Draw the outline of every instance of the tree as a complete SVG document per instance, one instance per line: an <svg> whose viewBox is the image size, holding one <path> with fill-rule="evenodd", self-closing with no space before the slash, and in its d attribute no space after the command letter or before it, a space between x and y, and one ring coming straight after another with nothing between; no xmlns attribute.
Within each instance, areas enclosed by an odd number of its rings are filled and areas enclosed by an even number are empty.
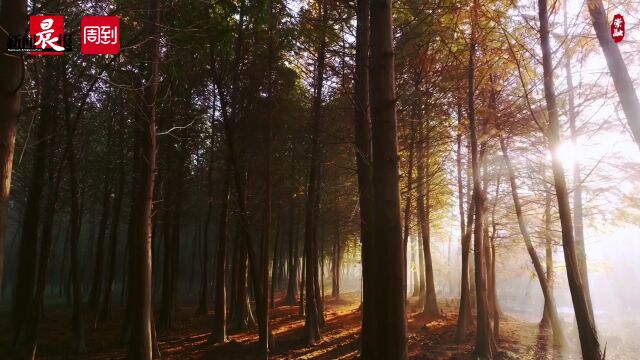
<svg viewBox="0 0 640 360"><path fill-rule="evenodd" d="M5 235L8 219L8 213L7 209L9 200L14 149L16 134L16 124L19 111L21 98L20 91L22 87L25 75L24 63L22 57L6 54L6 48L8 41L7 34L22 34L26 31L27 23L27 0L22 0L16 1L3 1L0 5L0 27L5 30L0 33L0 78L4 79L0 85L0 124L0 282L3 278L4 263Z"/></svg>
<svg viewBox="0 0 640 360"><path fill-rule="evenodd" d="M552 168L562 231L562 240L568 281L577 322L583 358L587 360L601 360L602 356L595 327L590 317L582 280L579 273L571 212L563 165L558 156L560 141L560 129L554 84L553 69L549 36L549 26L547 0L538 0L538 9L539 13L541 46L543 58L544 91L549 121L549 140L552 157Z"/></svg>
<svg viewBox="0 0 640 360"><path fill-rule="evenodd" d="M604 6L602 0L588 0L587 5L598 41L603 52L621 104L634 139L640 148L640 103L628 71L617 44L612 39L609 32L609 24Z"/></svg>
<svg viewBox="0 0 640 360"><path fill-rule="evenodd" d="M396 124L394 55L392 33L393 25L391 0L370 0L370 40L371 44L369 74L370 83L369 100L371 105L372 143L372 151L373 169L372 173L375 239L374 244L375 264L386 264L386 271L380 271L372 281L377 281L375 285L376 297L376 323L377 357L381 359L396 359L401 360L407 358L407 331L403 277L404 254L402 236L399 189L398 156Z"/></svg>
<svg viewBox="0 0 640 360"><path fill-rule="evenodd" d="M137 195L133 206L134 234L130 257L130 267L136 270L131 272L132 292L132 326L131 337L128 349L130 357L142 360L150 360L154 358L153 344L155 336L153 328L152 299L152 203L154 195L154 190L156 166L156 97L159 79L160 47L160 11L159 0L148 0L148 21L146 30L150 38L147 45L149 59L148 80L143 87L142 102L143 114L138 117L135 130L136 134L136 145L135 150L138 154L139 159L137 172L134 179L137 184Z"/></svg>

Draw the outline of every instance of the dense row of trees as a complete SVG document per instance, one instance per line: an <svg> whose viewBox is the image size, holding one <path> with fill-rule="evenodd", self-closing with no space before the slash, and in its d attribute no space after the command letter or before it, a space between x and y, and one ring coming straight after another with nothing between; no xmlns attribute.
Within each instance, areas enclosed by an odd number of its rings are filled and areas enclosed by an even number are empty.
<svg viewBox="0 0 640 360"><path fill-rule="evenodd" d="M71 351L85 352L86 318L96 324L112 320L116 303L124 306L122 338L132 359L159 358L156 333L175 328L176 312L188 298L197 302L201 316L213 308L211 343L225 342L228 334L257 326L259 358L267 358L275 340L270 327L270 312L277 301L298 305L305 322L305 340L312 346L322 338L326 276L331 278L332 297L340 297L342 268L360 263L362 271L362 357L368 359L407 359L406 295L415 294L425 317L439 317L433 235L448 216L459 222L461 258L459 314L456 341L464 341L475 328L477 358L493 358L499 345L501 313L496 284L497 249L506 238L523 239L545 300L543 323L550 323L558 347L566 344L553 296L553 229L559 230L584 359L602 359L590 297L583 229L583 178L578 162L572 170L572 185L568 185L560 152L563 137L575 142L582 133L595 137L606 124L578 124L580 111L595 103L604 91L596 82L573 88L572 61L598 49L577 40L577 24L568 22L566 3L562 12L543 0L516 8L508 1L436 3L411 1L359 0L353 3L314 1L297 4L279 0L191 2L153 0L71 4L54 0L41 2L3 1L0 10L0 46L5 46L6 34L23 33L30 13L64 13L68 28L86 14L115 14L121 18L122 51L119 55L84 57L76 51L57 57L22 57L3 52L0 58L0 259L3 297L11 300L12 345L19 357L35 357L45 297L66 296L73 307ZM608 21L601 1L588 1L589 14L634 139L639 140L640 106L620 51L608 34ZM541 211L528 211L522 188L542 200ZM551 38L556 12L563 15L561 40ZM538 253L541 242L546 251L545 262ZM536 175L521 174L527 168Z"/></svg>

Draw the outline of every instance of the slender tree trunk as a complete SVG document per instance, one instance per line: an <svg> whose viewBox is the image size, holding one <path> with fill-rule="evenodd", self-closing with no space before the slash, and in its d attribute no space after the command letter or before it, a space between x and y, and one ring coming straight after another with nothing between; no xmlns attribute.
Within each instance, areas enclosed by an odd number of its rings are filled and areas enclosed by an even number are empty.
<svg viewBox="0 0 640 360"><path fill-rule="evenodd" d="M218 231L218 243L215 278L216 286L214 316L213 322L212 343L220 343L226 341L226 298L225 275L226 245L230 184L231 171L229 162L227 160L226 165L221 206L219 218Z"/></svg>
<svg viewBox="0 0 640 360"><path fill-rule="evenodd" d="M12 310L12 324L15 331L12 345L16 346L24 340L26 320L30 312L35 311L29 307L33 304L33 291L36 279L38 231L40 224L40 209L45 179L46 162L50 149L50 137L54 130L57 114L57 108L53 93L53 87L45 86L42 90L40 105L40 114L38 119L36 145L27 199L24 212L21 239L18 257L17 271ZM43 72L44 76L43 83L47 84L56 83L52 75L57 71L52 60L47 58L45 60Z"/></svg>
<svg viewBox="0 0 640 360"><path fill-rule="evenodd" d="M554 344L558 346L566 346L566 341L559 320L554 300L551 294L550 288L543 268L536 251L532 243L523 214L519 198L515 174L508 154L504 139L500 138L500 144L504 159L508 170L509 178L512 190L512 195L519 227L525 243L525 245L533 263L545 300L545 306L547 313L551 322L554 335Z"/></svg>
<svg viewBox="0 0 640 360"><path fill-rule="evenodd" d="M357 0L356 5L357 20L356 33L356 48L354 86L354 108L356 158L359 198L361 255L362 261L362 320L361 343L361 354L364 359L377 359L377 334L375 317L377 313L375 309L376 303L375 295L376 273L374 242L373 189L371 160L371 131L369 115L369 79L370 7L369 0Z"/></svg>
<svg viewBox="0 0 640 360"><path fill-rule="evenodd" d="M148 5L149 19L147 32L151 38L148 42L149 64L149 78L143 89L144 116L140 116L136 129L136 134L139 139L138 146L135 151L139 152L139 167L136 177L138 195L134 207L134 214L135 232L132 241L130 257L131 276L132 306L132 330L129 345L129 357L141 360L151 360L154 356L154 344L152 304L153 297L152 282L152 207L154 192L156 165L156 110L155 106L159 75L160 49L160 11L159 0L149 0Z"/></svg>
<svg viewBox="0 0 640 360"><path fill-rule="evenodd" d="M414 106L412 118L410 120L410 134L411 134L409 146L409 152L406 195L404 213L403 226L404 224L403 235L403 259L404 263L403 268L403 274L404 282L403 280L405 301L408 294L407 288L409 279L407 275L407 261L408 243L411 224L411 210L413 187L413 176L415 139L416 135L415 126L418 116L417 106ZM416 78L416 88L418 87L420 79L419 74ZM418 173L418 182L423 181L421 180Z"/></svg>
<svg viewBox="0 0 640 360"><path fill-rule="evenodd" d="M98 237L95 252L95 260L94 269L89 298L89 304L93 310L97 310L103 285L104 261L104 247L111 203L111 193L112 189L111 180L111 164L107 164L105 168L105 173L103 177L104 185L102 197L102 206L98 232ZM108 132L107 145L107 156L110 156L112 152L113 130L113 122Z"/></svg>
<svg viewBox="0 0 640 360"><path fill-rule="evenodd" d="M630 126L634 124L640 131L640 105L636 96L635 90L632 85L628 88L629 75L623 62L617 45L611 39L607 29L606 39L601 39L601 34L597 34L602 47L605 52L605 57L613 76L612 64L616 63L615 67L616 75L613 82L619 95ZM574 229L578 266L585 292L585 296L591 320L595 323L590 292L589 280L583 226L582 181L581 176L580 163L576 160L573 165L573 191ZM566 51L564 65L567 83L569 128L572 143L575 145L577 141L576 115L574 93L573 78L571 70L571 53ZM596 19L600 13L599 7L603 6L601 0L590 0L588 4L594 25L601 26ZM563 3L564 36L568 37L567 4ZM640 132L634 131L634 137L640 145ZM609 49L610 54L607 56L605 48ZM635 107L635 110L630 110L629 107ZM614 83L618 77L618 84Z"/></svg>
<svg viewBox="0 0 640 360"><path fill-rule="evenodd" d="M388 0L371 0L371 45L369 75L371 82L369 92L371 107L373 170L374 226L376 235L374 248L376 263L385 265L385 271L378 272L375 286L377 306L380 311L376 315L376 320L379 331L377 335L377 358L402 360L407 358L407 328L402 278L403 274L403 250L399 190L398 155L396 124L395 66L394 65L392 3Z"/></svg>
<svg viewBox="0 0 640 360"><path fill-rule="evenodd" d="M12 168L15 143L17 118L20 108L20 93L24 80L25 73L23 57L19 56L10 56L6 55L7 34L24 34L27 26L27 0L17 0L15 1L3 1L0 5L0 27L5 30L0 32L0 78L4 80L0 81L0 279L4 279L3 273L4 263L5 236L8 219L8 206L10 191Z"/></svg>
<svg viewBox="0 0 640 360"><path fill-rule="evenodd" d="M475 61L478 2L475 0L472 9L471 41L470 45L468 75L468 112L471 144L473 192L475 206L474 227L474 255L476 299L477 305L477 323L475 351L475 356L481 359L492 359L497 349L490 325L490 318L487 291L486 257L484 249L484 208L485 196L481 184L480 161L478 154L477 126L475 116Z"/></svg>
<svg viewBox="0 0 640 360"><path fill-rule="evenodd" d="M605 9L602 0L588 0L587 5L596 34L599 43L604 55L617 93L628 123L634 138L640 148L640 102L636 93L633 83L623 59L618 46L613 40L610 35L610 28ZM584 284L586 288L589 285Z"/></svg>
<svg viewBox="0 0 640 360"><path fill-rule="evenodd" d="M69 101L72 94L66 77L63 82L63 86L65 114L65 121L67 133L67 140L69 152L69 182L71 203L70 216L71 227L70 248L71 271L73 299L72 334L73 351L77 353L81 353L85 351L85 346L83 316L82 305L83 299L80 269L79 246L80 236L82 221L82 210L80 204L80 192L76 166L76 160L75 149L73 143L73 130L70 117L70 106Z"/></svg>
<svg viewBox="0 0 640 360"><path fill-rule="evenodd" d="M295 194L296 188L294 184L289 204L289 214L288 255L288 272L287 293L285 299L285 304L295 304L296 300L297 278L298 267L297 256L297 240L298 242L295 220ZM290 180L295 182L295 153L296 143L294 138L292 143L291 164L291 169Z"/></svg>
<svg viewBox="0 0 640 360"><path fill-rule="evenodd" d="M112 213L109 234L109 238L106 279L104 286L104 290L102 298L102 303L97 320L102 321L112 320L112 294L115 275L118 236L120 217L120 212L122 205L124 193L125 179L125 173L124 169L123 158L122 157L118 166L120 167L118 183L112 208Z"/></svg>
<svg viewBox="0 0 640 360"><path fill-rule="evenodd" d="M429 316L438 316L439 312L435 290L433 263L431 255L430 240L430 186L429 163L430 131L428 121L425 129L420 129L420 145L418 167L418 187L417 208L422 237L423 253L425 265L425 290L422 314Z"/></svg>
<svg viewBox="0 0 640 360"><path fill-rule="evenodd" d="M553 68L549 35L549 28L547 4L547 0L538 0L541 44L543 60L544 89L549 121L549 138L552 156L552 167L562 232L562 240L569 286L574 307L583 357L586 360L601 360L602 356L595 326L590 317L588 304L580 274L578 264L569 198L565 179L563 166L558 156L558 151L560 144L560 130L554 85Z"/></svg>
<svg viewBox="0 0 640 360"><path fill-rule="evenodd" d="M306 277L305 328L306 341L310 344L314 344L321 339L319 328L320 322L318 311L318 303L321 299L316 298L317 258L316 215L317 209L316 205L319 201L318 188L319 181L318 176L320 166L319 159L320 154L319 133L320 111L322 103L322 93L324 78L326 40L324 26L327 20L325 5L321 5L319 15L323 22L318 47L318 52L315 73L314 100L312 106L312 139L310 165L307 192L307 201L305 215L305 245Z"/></svg>
<svg viewBox="0 0 640 360"><path fill-rule="evenodd" d="M471 310L471 297L470 288L469 265L469 258L473 225L475 206L474 202L470 202L468 208L466 226L464 226L464 214L462 194L461 160L459 155L457 159L458 167L458 181L460 201L459 207L461 212L461 230L465 230L461 234L462 271L461 272L461 294L459 306L458 319L455 338L457 342L462 342L465 338L472 321ZM459 123L461 123L461 111L459 108ZM469 195L473 190L467 185ZM461 145L459 141L458 146L458 154L460 154L460 147Z"/></svg>

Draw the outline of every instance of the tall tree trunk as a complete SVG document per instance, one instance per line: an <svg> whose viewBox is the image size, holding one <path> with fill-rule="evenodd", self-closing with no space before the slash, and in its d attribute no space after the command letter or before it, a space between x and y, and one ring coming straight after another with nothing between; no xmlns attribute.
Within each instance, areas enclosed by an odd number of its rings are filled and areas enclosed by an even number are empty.
<svg viewBox="0 0 640 360"><path fill-rule="evenodd" d="M458 149L457 153L459 197L459 204L461 219L461 247L462 266L461 277L461 294L459 306L458 319L455 338L457 342L462 342L465 338L472 321L471 306L470 277L469 276L469 258L471 243L473 220L475 209L475 205L472 201L468 205L466 227L464 223L464 212L462 187L461 164L460 151L461 143L458 141ZM462 113L460 108L458 113L460 125ZM467 185L468 194L472 194L472 189Z"/></svg>
<svg viewBox="0 0 640 360"><path fill-rule="evenodd" d="M580 163L576 160L573 165L573 199L575 243L579 270L585 293L586 300L591 320L595 323L591 299L583 225L582 182L581 176ZM603 49L607 46L610 50L610 55L605 54L611 73L615 72L611 68L617 59L620 63L614 65L617 77L622 77L626 75L626 79L620 79L616 85L616 90L624 95L620 96L630 126L635 123L640 131L640 106L633 86L629 89L625 82L629 80L629 76L623 62L617 45L610 38L606 29L606 46L598 33L597 35ZM577 117L575 105L573 79L571 68L571 53L566 50L564 66L567 84L569 129L572 143L576 144L578 137L576 123ZM600 12L595 8L603 6L601 0L590 0L588 5L595 27L597 22L596 18ZM567 4L563 2L564 9L563 14L564 36L568 37ZM628 112L630 106L635 106L635 115ZM635 139L640 143L639 132L634 132ZM626 100L622 100L624 96Z"/></svg>
<svg viewBox="0 0 640 360"><path fill-rule="evenodd" d="M295 193L297 189L294 182L292 188L289 203L289 214L288 249L288 260L287 265L288 271L287 292L284 303L293 305L296 301L298 264L297 259L297 231L295 219L295 213L296 209L295 202ZM290 181L295 182L295 157L296 141L292 138L291 161Z"/></svg>
<svg viewBox="0 0 640 360"><path fill-rule="evenodd" d="M36 144L33 165L23 219L22 232L18 257L17 276L15 284L12 312L12 323L15 330L13 341L14 346L23 341L27 315L34 310L29 308L33 303L33 291L36 279L38 231L40 224L40 209L45 179L46 162L50 149L50 137L54 130L57 114L57 104L54 100L53 87L45 86L42 90L40 105L40 113L38 121ZM48 58L44 60L43 83L48 84L56 83L52 76L57 70L54 65L53 59Z"/></svg>
<svg viewBox="0 0 640 360"><path fill-rule="evenodd" d="M577 323L583 358L587 360L602 360L602 355L594 323L591 320L587 301L578 266L570 205L563 166L558 154L560 143L560 129L554 84L553 71L549 33L548 9L546 0L538 0L541 44L543 60L544 90L549 121L549 138L552 156L552 167L561 225L563 247L566 265L567 276Z"/></svg>
<svg viewBox="0 0 640 360"><path fill-rule="evenodd" d="M306 273L305 286L306 295L305 310L305 333L306 341L310 344L314 344L320 340L318 304L321 299L316 298L317 260L317 249L316 222L317 205L319 201L318 190L319 181L318 177L320 168L319 158L320 154L319 134L320 112L322 101L322 91L323 87L326 50L326 39L324 27L327 22L326 5L320 5L319 16L322 20L320 39L317 50L318 52L315 73L314 97L312 108L312 139L310 163L307 192L307 201L305 213L305 258L306 264L305 269Z"/></svg>
<svg viewBox="0 0 640 360"><path fill-rule="evenodd" d="M640 102L636 93L633 83L623 59L618 46L613 40L610 35L610 28L605 9L602 0L588 0L587 5L596 34L598 41L603 52L617 93L628 123L634 138L640 148Z"/></svg>
<svg viewBox="0 0 640 360"><path fill-rule="evenodd" d="M112 208L111 224L110 224L106 279L104 285L104 290L102 298L102 303L97 320L102 321L111 320L112 316L112 293L115 276L118 235L119 230L120 216L124 194L125 181L124 160L122 155L118 168L120 168L118 178L118 183Z"/></svg>
<svg viewBox="0 0 640 360"><path fill-rule="evenodd" d="M91 288L89 298L89 303L92 308L96 309L98 305L102 289L104 266L104 244L105 240L109 214L109 209L111 205L111 198L110 200L111 191L110 180L106 174L103 179L104 181L104 186L102 200L102 209L100 219L97 242L95 252L95 265L93 275L93 279L91 283Z"/></svg>
<svg viewBox="0 0 640 360"><path fill-rule="evenodd" d="M545 207L543 220L544 224L545 251L546 271L546 279L549 289L549 293L553 298L554 269L553 258L553 246L551 232L551 225L552 221L551 216L551 197L552 195L550 191L549 186L546 180L546 172L543 180L543 184L545 192ZM550 324L550 317L547 310L547 306L545 303L545 308L541 322L541 324L546 326Z"/></svg>
<svg viewBox="0 0 640 360"><path fill-rule="evenodd" d="M72 95L69 83L66 78L63 81L64 104L65 110L65 122L67 133L67 140L69 152L69 182L71 203L70 216L71 227L70 240L70 252L73 301L72 330L72 335L73 351L77 353L81 353L85 351L84 327L83 320L82 303L83 301L80 269L79 244L82 221L82 210L80 204L80 192L76 166L76 160L75 149L73 143L73 130L70 117L70 105L69 101Z"/></svg>
<svg viewBox="0 0 640 360"><path fill-rule="evenodd" d="M20 108L20 93L24 80L25 73L23 57L19 56L9 56L6 52L6 47L8 43L7 34L24 34L27 26L27 0L17 0L15 1L3 1L0 5L0 27L5 30L0 32L0 76L3 80L0 84L0 279L4 279L3 273L4 263L5 236L8 219L8 206L10 191L12 168L15 143L17 118Z"/></svg>
<svg viewBox="0 0 640 360"><path fill-rule="evenodd" d="M376 321L379 331L377 335L377 358L402 360L407 358L407 328L403 288L403 250L399 190L398 155L396 120L395 68L394 63L392 5L391 0L371 0L371 45L369 75L371 81L369 92L371 106L374 207L375 251L376 264L385 264L385 271L378 272L375 286L377 306Z"/></svg>
<svg viewBox="0 0 640 360"><path fill-rule="evenodd" d="M156 166L156 110L155 105L159 76L160 48L160 13L159 0L148 0L148 17L147 31L150 38L147 44L149 57L148 81L143 88L143 102L144 116L140 116L136 125L136 135L139 139L136 150L139 154L139 168L134 181L138 183L136 201L134 205L134 235L132 239L130 258L131 275L130 288L133 293L131 300L132 331L128 349L129 356L141 360L151 360L154 356L154 344L152 304L153 297L152 284L152 205L154 193Z"/></svg>
<svg viewBox="0 0 640 360"><path fill-rule="evenodd" d="M470 44L468 74L468 111L471 146L473 189L474 202L475 206L474 213L474 256L475 278L475 288L477 307L477 323L475 351L475 356L481 359L492 359L497 349L496 343L491 330L487 292L487 278L485 262L486 258L484 246L484 208L485 196L481 184L480 161L478 154L478 143L477 128L475 116L475 63L476 41L478 1L474 0L472 11L471 40Z"/></svg>
<svg viewBox="0 0 640 360"><path fill-rule="evenodd" d="M413 187L413 176L415 139L416 135L415 124L418 120L418 115L417 106L413 106L412 117L410 120L410 130L409 156L408 163L407 184L403 223L404 227L403 232L403 259L404 263L403 268L403 274L404 282L403 280L405 301L408 293L407 288L409 279L407 275L407 265L408 243L411 224L411 210ZM416 88L419 86L420 76L418 75L415 80ZM418 173L418 182L422 181L421 180Z"/></svg>
<svg viewBox="0 0 640 360"><path fill-rule="evenodd" d="M551 294L550 288L543 268L536 251L531 241L525 220L523 215L522 208L519 198L515 174L508 154L504 139L500 137L500 144L503 155L508 171L511 191L519 227L526 247L535 269L545 301L545 307L551 321L554 337L554 344L558 346L566 346L566 341L559 320L554 300Z"/></svg>
<svg viewBox="0 0 640 360"><path fill-rule="evenodd" d="M225 165L225 173L221 205L218 228L218 243L215 278L216 285L215 292L215 302L212 337L213 343L220 343L226 341L226 290L225 281L226 245L230 184L231 171L228 159Z"/></svg>
<svg viewBox="0 0 640 360"><path fill-rule="evenodd" d="M377 350L377 334L375 318L377 313L375 309L376 303L375 297L376 277L375 255L373 239L374 231L372 170L371 165L371 131L369 113L369 78L370 10L369 0L357 0L356 5L357 24L356 29L356 48L354 86L354 99L355 147L359 196L360 234L362 266L362 320L361 343L361 356L366 359L376 359L378 355Z"/></svg>
<svg viewBox="0 0 640 360"><path fill-rule="evenodd" d="M425 125L426 129L421 126L420 133L421 140L420 145L418 165L418 186L417 209L421 230L423 254L425 261L425 291L422 314L429 316L438 316L439 312L435 290L434 275L430 246L431 242L430 231L430 186L429 163L430 131L428 121Z"/></svg>

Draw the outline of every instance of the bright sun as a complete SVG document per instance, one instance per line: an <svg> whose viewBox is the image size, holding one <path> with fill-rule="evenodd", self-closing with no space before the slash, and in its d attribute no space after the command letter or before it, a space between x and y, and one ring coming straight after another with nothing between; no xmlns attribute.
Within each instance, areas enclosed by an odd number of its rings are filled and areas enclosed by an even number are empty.
<svg viewBox="0 0 640 360"><path fill-rule="evenodd" d="M580 156L578 149L576 145L570 142L564 142L559 145L558 151L558 156L565 168L573 166L579 158Z"/></svg>

